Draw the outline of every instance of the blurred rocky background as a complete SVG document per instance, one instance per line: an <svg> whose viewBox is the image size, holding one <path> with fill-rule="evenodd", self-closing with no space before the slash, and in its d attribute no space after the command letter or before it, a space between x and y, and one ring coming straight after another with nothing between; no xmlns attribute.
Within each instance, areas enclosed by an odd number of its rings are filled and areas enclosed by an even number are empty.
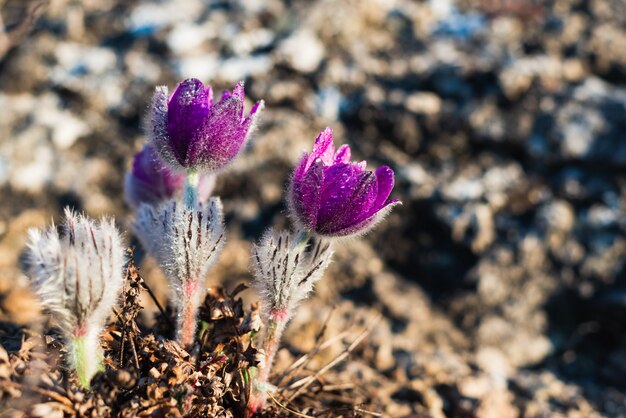
<svg viewBox="0 0 626 418"><path fill-rule="evenodd" d="M243 78L250 103L264 97L267 106L259 130L244 155L219 180L216 192L224 201L228 217L229 245L208 283L232 285L248 280L249 244L270 225L288 226L283 198L290 169L324 126L333 127L337 143L349 143L356 158L366 159L372 167L387 163L398 173L394 196L405 203L371 234L338 249L334 265L292 323L279 362L310 349L320 324L335 305L329 333L340 333L356 321L366 324L380 311L384 319L338 372L379 405L378 412L395 417L563 417L626 416L626 77L626 3L622 0L442 0L422 1L400 0L82 1L50 0L39 10L32 0L10 0L0 3L5 29L17 28L28 12L40 14L30 33L19 39L0 61L0 292L0 320L27 323L33 302L25 289L20 260L27 227L48 224L68 204L93 215L114 215L126 230L131 214L122 197L122 176L143 140L142 121L154 86L196 76L218 90L229 88ZM158 287L158 273L146 262L143 272Z"/></svg>

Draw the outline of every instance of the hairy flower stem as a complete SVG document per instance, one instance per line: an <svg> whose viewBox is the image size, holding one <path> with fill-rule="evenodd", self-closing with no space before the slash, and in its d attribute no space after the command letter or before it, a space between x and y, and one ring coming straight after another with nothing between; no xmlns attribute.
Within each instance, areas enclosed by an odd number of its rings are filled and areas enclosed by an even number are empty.
<svg viewBox="0 0 626 418"><path fill-rule="evenodd" d="M198 309L198 298L196 294L197 288L197 282L193 280L186 283L183 290L183 297L178 306L177 335L177 339L179 343L183 348L187 349L193 346L197 324L196 318ZM198 187L200 176L198 172L193 170L189 170L185 179L184 190L184 204L188 210L195 210L198 202Z"/></svg>
<svg viewBox="0 0 626 418"><path fill-rule="evenodd" d="M288 321L288 316L286 311L271 311L270 318L266 325L266 329L262 344L264 355L263 361L259 366L259 372L255 377L250 401L249 402L249 407L252 413L264 409L268 391L272 388L268 381L269 381L271 367L278 349L282 335Z"/></svg>
<svg viewBox="0 0 626 418"><path fill-rule="evenodd" d="M267 333L264 340L263 346L265 355L264 356L264 363L258 376L258 383L266 384L269 378L269 374L272 364L280 343L281 338L287 322L283 315L277 315L275 319L269 321Z"/></svg>
<svg viewBox="0 0 626 418"><path fill-rule="evenodd" d="M96 373L104 370L103 354L99 344L98 332L91 331L77 333L69 339L69 345L68 350L70 357L70 361L73 365L75 369L81 386L86 389L89 389L91 380Z"/></svg>
<svg viewBox="0 0 626 418"><path fill-rule="evenodd" d="M193 170L189 170L186 177L185 181L184 190L184 201L187 208L191 210L195 209L197 203L198 197L198 187L200 176L198 172Z"/></svg>
<svg viewBox="0 0 626 418"><path fill-rule="evenodd" d="M177 339L179 343L184 349L188 349L193 346L195 339L195 335L197 327L197 318L199 299L197 292L197 282L193 281L187 284L183 290L183 299L181 302L181 306L178 307L179 311L177 315Z"/></svg>

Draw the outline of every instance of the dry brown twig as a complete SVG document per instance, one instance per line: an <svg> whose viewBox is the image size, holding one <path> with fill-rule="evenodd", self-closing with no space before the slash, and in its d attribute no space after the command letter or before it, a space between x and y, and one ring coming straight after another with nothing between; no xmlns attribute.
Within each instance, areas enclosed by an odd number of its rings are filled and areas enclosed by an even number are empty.
<svg viewBox="0 0 626 418"><path fill-rule="evenodd" d="M279 386L282 381L287 377L299 371L307 365L311 358L324 348L321 346L327 347L328 339L326 342L322 342L322 338L326 332L327 326L335 310L334 306L327 316L322 326L316 335L315 340L316 342L314 347L310 352L303 355L290 366L280 375L276 381L276 386ZM337 340L336 336L331 340Z"/></svg>
<svg viewBox="0 0 626 418"><path fill-rule="evenodd" d="M370 334L373 329L383 317L379 314L374 321L354 339L352 343L347 347L337 356L314 374L301 379L295 382L288 387L289 390L298 389L288 397L286 401L288 405L292 401L316 380L318 380L321 376L346 359L353 350L364 340L366 336Z"/></svg>
<svg viewBox="0 0 626 418"><path fill-rule="evenodd" d="M48 4L48 0L42 0L29 3L22 18L8 31L1 13L0 11L0 60L2 60L9 51L11 49L23 41L30 32L36 21L41 15Z"/></svg>
<svg viewBox="0 0 626 418"><path fill-rule="evenodd" d="M279 378L277 382L277 386L288 377L296 374L306 367L317 353L331 346L336 342L341 340L351 333L348 331L344 331L336 335L315 346L311 352L304 354L289 367ZM289 387L285 387L284 389L279 389L279 393L290 388Z"/></svg>
<svg viewBox="0 0 626 418"><path fill-rule="evenodd" d="M269 392L268 391L268 395L273 402L279 407L284 410L296 416L304 418L316 418L313 416L304 414L294 410L290 408L283 404L279 401Z"/></svg>

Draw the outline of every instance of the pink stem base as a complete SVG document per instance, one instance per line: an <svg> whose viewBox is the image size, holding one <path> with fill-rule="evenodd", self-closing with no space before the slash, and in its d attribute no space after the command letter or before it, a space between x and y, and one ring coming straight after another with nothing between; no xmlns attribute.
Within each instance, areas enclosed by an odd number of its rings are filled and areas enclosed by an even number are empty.
<svg viewBox="0 0 626 418"><path fill-rule="evenodd" d="M199 301L199 298L197 294L198 286L197 282L193 281L189 281L185 286L183 290L183 302L179 308L177 323L177 339L182 348L187 350L191 349L194 345L197 326L197 317Z"/></svg>

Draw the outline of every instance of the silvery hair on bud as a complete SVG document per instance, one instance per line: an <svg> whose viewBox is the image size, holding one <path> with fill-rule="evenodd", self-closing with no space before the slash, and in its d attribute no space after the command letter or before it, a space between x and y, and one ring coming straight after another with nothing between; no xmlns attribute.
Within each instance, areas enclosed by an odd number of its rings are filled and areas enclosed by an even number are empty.
<svg viewBox="0 0 626 418"><path fill-rule="evenodd" d="M123 271L125 262L124 249L120 235L112 220L102 219L97 222L83 215L79 215L66 208L65 219L60 235L54 225L44 230L30 229L27 253L28 274L32 280L32 284L43 305L57 321L61 329L68 335L98 330L103 327L106 320L117 300L118 295L123 283Z"/></svg>
<svg viewBox="0 0 626 418"><path fill-rule="evenodd" d="M276 232L271 228L265 233L260 242L253 247L253 253L254 275L253 284L259 293L263 303L261 315L264 320L276 315L283 321L288 320L293 314L298 304L307 297L316 282L321 279L325 270L331 262L333 253L330 242L318 238L310 246L294 243L296 239L295 234L286 231Z"/></svg>
<svg viewBox="0 0 626 418"><path fill-rule="evenodd" d="M169 140L169 135L167 130L168 110L169 90L167 86L156 86L151 103L148 116L145 121L145 126L146 136L155 146L164 162L177 171L181 168L172 152L171 148L168 144Z"/></svg>
<svg viewBox="0 0 626 418"><path fill-rule="evenodd" d="M187 209L183 203L175 199L170 200L156 208L146 204L141 205L137 212L134 230L146 250L155 257L168 277L174 289L176 298L180 298L184 294L183 290L189 286L202 284L207 272L217 260L225 242L221 200L212 197L207 203L199 203L194 210ZM183 301L175 301L179 307Z"/></svg>

